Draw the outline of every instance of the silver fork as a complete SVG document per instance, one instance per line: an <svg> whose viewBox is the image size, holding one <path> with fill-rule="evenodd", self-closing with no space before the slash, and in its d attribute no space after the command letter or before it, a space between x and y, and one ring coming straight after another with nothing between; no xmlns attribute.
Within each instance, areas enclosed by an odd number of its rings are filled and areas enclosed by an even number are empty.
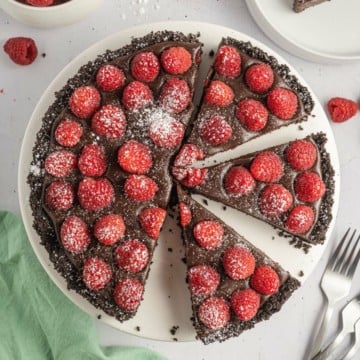
<svg viewBox="0 0 360 360"><path fill-rule="evenodd" d="M336 304L345 298L350 292L352 279L358 263L360 259L360 251L356 251L360 238L355 239L356 229L349 238L350 228L349 228L337 246L331 258L323 275L321 283L321 287L326 297L327 303L327 308L322 317L322 322L315 338L312 343L310 353L310 359L319 352L326 330L327 329L333 314Z"/></svg>
<svg viewBox="0 0 360 360"><path fill-rule="evenodd" d="M355 337L355 341L353 345L349 350L342 360L355 360L355 355L360 349L360 318L356 323L354 327Z"/></svg>

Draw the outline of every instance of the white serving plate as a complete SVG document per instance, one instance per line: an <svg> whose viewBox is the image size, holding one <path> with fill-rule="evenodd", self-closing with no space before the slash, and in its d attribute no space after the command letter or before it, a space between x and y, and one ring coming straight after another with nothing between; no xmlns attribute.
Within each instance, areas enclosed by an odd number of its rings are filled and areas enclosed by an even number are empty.
<svg viewBox="0 0 360 360"><path fill-rule="evenodd" d="M136 315L132 320L122 323L98 310L74 291L68 290L64 279L55 271L44 247L40 245L40 238L32 227L33 219L29 202L30 189L26 181L32 157L32 149L35 142L37 132L40 128L43 115L54 100L54 92L63 87L68 79L74 75L80 66L108 49L116 49L130 42L131 37L140 37L152 31L163 30L170 30L195 33L200 31L204 49L201 78L204 77L211 60L208 54L211 49L215 51L222 36L229 36L252 43L278 58L280 62L287 63L282 58L258 41L244 34L228 28L207 23L189 22L165 22L143 25L121 31L93 45L78 56L61 71L43 94L32 115L25 133L20 154L18 184L21 211L28 237L39 260L55 284L76 304L83 310L94 317L101 315L101 321L127 333L158 340L172 341L174 336L169 331L175 325L180 326L175 337L180 341L195 341L195 333L190 320L191 310L188 290L185 281L186 268L181 259L184 253L180 232L174 220L168 217L159 239L142 303ZM237 230L274 259L301 281L305 281L311 273L325 250L325 246L313 247L307 256L303 251L294 248L288 244L288 240L278 237L275 230L270 226L229 208L224 212L220 204L209 200L209 209ZM305 129L301 132L296 124L252 141L231 152L218 155L218 159L225 159L301 137L313 132L322 131L326 133L329 140L327 146L336 174L335 201L332 213L335 219L338 206L339 190L339 164L335 141L325 113L316 97L312 94L315 100L314 117L301 126ZM330 226L327 236L329 241L333 226L334 220ZM294 69L293 73L306 85L304 81ZM305 273L302 278L298 275L301 270ZM140 326L141 332L136 331L136 326ZM194 196L196 200L201 200L201 196ZM203 82L199 81L199 91Z"/></svg>

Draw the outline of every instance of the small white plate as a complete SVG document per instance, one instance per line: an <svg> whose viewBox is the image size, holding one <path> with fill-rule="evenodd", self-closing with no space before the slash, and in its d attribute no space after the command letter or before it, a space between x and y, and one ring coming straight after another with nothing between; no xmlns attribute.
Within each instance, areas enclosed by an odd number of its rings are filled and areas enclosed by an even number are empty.
<svg viewBox="0 0 360 360"><path fill-rule="evenodd" d="M191 307L188 290L185 281L186 268L182 260L184 253L180 232L174 220L168 217L159 239L142 303L136 315L132 320L122 323L98 310L74 291L69 291L63 278L55 271L46 251L40 243L40 238L32 227L33 219L29 201L30 188L26 181L32 157L32 151L36 138L36 134L41 126L42 118L47 109L54 100L54 92L62 88L68 79L74 75L81 65L91 60L108 49L116 49L130 42L131 38L143 36L151 31L168 30L196 33L200 31L204 49L203 62L201 66L201 80L204 76L211 61L209 52L216 49L222 37L228 36L245 41L250 41L276 57L283 63L287 62L260 42L244 34L231 29L207 23L187 22L166 22L143 25L119 32L97 43L79 55L59 73L42 96L33 113L24 136L19 163L18 186L21 212L29 239L39 260L53 281L79 307L94 317L101 314L101 321L128 333L152 339L170 341L175 337L180 341L195 341L195 333L190 320L191 314ZM220 204L209 201L209 209L246 237L303 282L311 273L325 250L325 246L317 246L311 249L308 255L301 251L290 246L287 239L278 237L275 230L270 226L229 208L224 212ZM311 132L324 131L328 137L327 147L336 173L336 184L333 211L333 217L335 218L338 206L339 188L339 165L336 147L332 131L325 114L314 94L312 94L315 100L314 118L303 124L304 131L299 131L297 124L252 141L231 152L232 157L248 151L258 150L264 147L282 143L300 137L304 137ZM170 330L174 326L180 326L175 335L170 334ZM333 220L327 235L327 244L333 227ZM294 69L293 73L305 85L307 85ZM304 271L304 277L299 277L299 271ZM202 81L199 82L198 91L202 86ZM202 199L197 195L194 199ZM140 326L140 332L135 329ZM221 154L224 159L227 155Z"/></svg>
<svg viewBox="0 0 360 360"><path fill-rule="evenodd" d="M360 6L360 0L333 0L307 9L300 13L295 13L292 9L293 0L246 0L248 8L254 19L267 36L286 50L298 56L310 61L327 63L342 63L346 61L351 61L360 60L360 26L359 22Z"/></svg>

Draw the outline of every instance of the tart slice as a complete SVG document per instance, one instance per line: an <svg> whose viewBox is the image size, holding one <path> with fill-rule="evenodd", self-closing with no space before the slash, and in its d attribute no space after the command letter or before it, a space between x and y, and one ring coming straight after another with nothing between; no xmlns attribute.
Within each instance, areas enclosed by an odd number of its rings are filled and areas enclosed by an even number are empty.
<svg viewBox="0 0 360 360"><path fill-rule="evenodd" d="M186 250L187 276L191 296L195 329L198 337L205 344L217 341L223 341L253 327L259 322L267 319L280 310L282 306L301 284L279 265L241 236L217 217L191 198L182 188L178 187L178 194L180 218Z"/></svg>
<svg viewBox="0 0 360 360"><path fill-rule="evenodd" d="M330 0L294 0L293 9L296 12L301 12L308 8L322 3L326 1L332 1Z"/></svg>

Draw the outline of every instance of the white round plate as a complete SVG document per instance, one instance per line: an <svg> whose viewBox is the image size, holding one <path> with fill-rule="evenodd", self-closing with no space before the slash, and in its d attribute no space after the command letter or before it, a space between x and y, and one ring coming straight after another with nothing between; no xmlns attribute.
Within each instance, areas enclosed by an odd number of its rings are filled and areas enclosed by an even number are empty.
<svg viewBox="0 0 360 360"><path fill-rule="evenodd" d="M332 0L307 9L300 13L295 13L292 9L293 0L246 0L248 8L254 19L267 36L286 50L298 56L310 61L330 63L342 63L346 61L360 60L360 28L359 24L360 4L360 0Z"/></svg>
<svg viewBox="0 0 360 360"><path fill-rule="evenodd" d="M143 301L136 315L132 320L122 323L96 309L88 302L74 291L67 290L66 282L54 269L43 246L38 235L32 227L33 219L29 203L30 188L26 181L29 171L36 134L41 126L41 120L47 109L54 100L54 92L62 88L66 83L67 79L73 76L81 65L91 60L108 49L116 49L130 42L131 37L140 37L152 31L163 30L170 30L195 33L200 31L204 49L201 77L204 77L211 60L208 55L210 50L216 50L222 36L229 36L240 40L249 41L278 58L280 62L285 63L277 54L255 39L231 29L206 23L188 22L163 22L165 23L148 24L124 30L97 43L82 53L63 69L46 90L36 107L29 122L23 141L19 164L19 195L21 211L28 237L39 260L53 281L79 307L94 317L101 314L101 321L125 332L157 340L172 341L174 336L169 331L174 326L180 326L175 337L180 341L195 341L195 333L190 320L191 314L191 307L188 290L185 281L186 268L182 260L184 253L180 232L174 220L168 217L158 242ZM318 246L311 249L308 255L288 244L288 240L278 237L275 230L271 227L229 208L225 213L219 204L209 201L209 209L219 216L277 261L296 277L301 269L305 275L298 280L304 281L311 273L323 253L325 246ZM314 111L315 117L302 125L305 130L299 131L298 125L290 126L241 146L239 150L231 151L231 155L223 154L218 157L224 159L235 155L288 141L318 131L326 132L329 140L327 148L331 155L331 160L336 172L336 187L333 213L334 219L338 205L339 185L339 165L336 147L331 129L325 114L317 100ZM297 72L292 72L306 85ZM328 232L329 239L333 225L333 222ZM198 81L199 90L202 85L202 81ZM135 329L140 326L140 332Z"/></svg>

